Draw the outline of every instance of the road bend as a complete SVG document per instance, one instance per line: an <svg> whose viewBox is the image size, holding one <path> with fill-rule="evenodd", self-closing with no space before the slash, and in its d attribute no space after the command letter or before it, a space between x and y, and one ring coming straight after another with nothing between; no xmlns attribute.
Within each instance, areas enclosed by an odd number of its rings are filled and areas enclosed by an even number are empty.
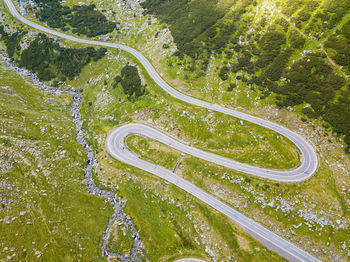
<svg viewBox="0 0 350 262"><path fill-rule="evenodd" d="M127 124L113 129L108 135L106 139L106 149L113 157L120 161L153 174L167 181L176 185L228 217L268 248L291 261L321 261L291 242L281 237L252 219L244 215L228 205L186 180L178 176L166 168L152 164L141 159L127 148L125 140L128 135L134 134L144 136L158 141L183 152L212 163L259 177L281 182L300 182L309 178L316 172L318 165L318 159L314 148L301 136L285 127L273 122L216 104L200 100L182 93L173 88L164 81L151 64L140 52L130 47L119 44L78 38L70 35L59 32L33 22L21 16L14 5L11 0L3 0L12 15L23 23L36 29L58 37L85 44L115 48L128 52L137 58L152 78L161 88L174 97L190 104L228 115L259 125L274 131L284 136L293 142L300 151L300 163L297 167L287 170L266 169L238 162L215 154L200 150L185 144L178 140L170 137L161 131L149 126L136 123Z"/></svg>

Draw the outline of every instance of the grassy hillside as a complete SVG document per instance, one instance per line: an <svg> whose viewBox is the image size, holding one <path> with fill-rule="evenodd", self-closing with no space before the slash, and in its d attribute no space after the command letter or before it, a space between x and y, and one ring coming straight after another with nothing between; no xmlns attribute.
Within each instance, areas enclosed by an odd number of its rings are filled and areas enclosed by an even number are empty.
<svg viewBox="0 0 350 262"><path fill-rule="evenodd" d="M196 109L174 100L160 90L135 60L125 53L111 49L107 56L98 62L94 70L86 68L82 71L82 78L89 81L84 81L82 112L85 126L88 131L87 137L97 153L98 163L96 170L96 179L102 187L111 188L125 205L124 210L132 219L140 234L143 243L146 257L151 261L172 261L177 258L191 256L228 261L235 259L239 261L280 261L284 260L261 245L224 216L207 207L195 198L176 187L154 176L115 160L106 151L104 142L109 130L118 125L135 121L152 123L157 127L175 134L188 141L191 138L198 141L199 146L205 147L209 146L216 152L223 154L230 150L234 157L240 158L244 161L250 161L247 155L242 156L242 150L248 154L251 150L247 144L255 138L245 137L244 133L250 128L257 135L256 152L250 152L260 159L259 163L263 164L265 159L271 157L271 161L267 161L267 165L276 166L280 164L294 166L298 161L298 156L293 146L284 139L277 143L275 133L265 130L261 130L247 123L242 126L240 122L232 121L229 126L237 127L235 136L243 138L236 144L230 146L226 143L224 150L212 142L218 137L210 137L210 131L201 134L200 130L209 129L208 123L203 119L208 114L206 110ZM124 91L122 83L114 80L120 75L122 79L128 76L122 72L129 67L138 68L138 73L147 87L148 92L133 99L128 99L128 93ZM110 240L112 251L126 250L121 242L127 235L122 226L117 226L116 232ZM230 120L215 114L211 119L221 134L226 134L230 127L224 127ZM275 153L283 158L284 150L295 153L279 162L278 158L269 153L272 147ZM168 157L174 159L176 155ZM269 138L263 140L263 136ZM220 125L221 120L224 124Z"/></svg>
<svg viewBox="0 0 350 262"><path fill-rule="evenodd" d="M150 117L156 120L160 114L175 118L181 128L190 127L194 130L200 130L205 122L206 110L202 110L199 115L190 107L177 102L174 111L168 111L167 95L161 92L142 70L142 79L139 78L140 66L128 66L128 61L136 62L129 56L113 49L95 63L85 64L73 79L67 79L61 83L65 88L83 89L84 100L82 107L83 116L85 120L84 127L99 159L94 181L102 188L108 188L115 192L140 233L145 253L150 261L169 261L184 256L192 256L208 258L212 256L217 258L236 257L243 260L264 261L269 258L276 262L285 260L267 249L223 216L204 206L194 198L185 194L174 186L168 186L161 181L136 169L132 169L110 158L106 153L102 142L110 128L138 116L138 110L146 112L152 110L142 116L144 122ZM49 196L53 206L63 206L73 210L69 215L62 214L57 218L64 226L69 235L62 236L62 240L74 247L77 251L71 253L64 244L52 245L49 253L46 248L46 242L35 247L34 253L27 254L28 249L26 245L31 243L27 238L21 239L8 238L9 232L13 227L4 228L3 244L6 248L0 252L0 257L6 257L23 246L24 258L31 260L36 255L59 260L79 259L81 252L85 252L85 258L90 261L102 259L99 246L102 234L99 223L107 223L109 217L103 212L110 212L105 204L101 208L87 199L83 199L91 209L91 216L95 215L95 209L102 214L97 218L90 218L84 205L75 217L72 206L80 206L73 193L68 197L68 192L83 193L74 190L75 182L68 186L58 183L57 190L45 185L38 185L43 191L44 197L48 197L49 191L54 193ZM282 137L279 144L274 133L246 123L243 127L239 121L231 121L230 126L238 126L236 136L240 142L233 145L222 140L227 150L220 150L209 131L204 134L206 139L202 142L203 134L189 130L182 135L198 139L203 148L210 142L212 149L222 154L229 150L235 152L234 157L250 162L249 157L241 157L242 145L250 145L242 151L257 155L258 164L283 168L296 165L299 161L297 151L291 143ZM29 32L17 42L20 49L14 48L13 59L19 63L22 55L22 47L25 51L33 42L54 47L45 58L49 58L55 50L64 49L85 50L85 47L63 40L59 41L40 35L40 40L36 40L37 34L25 27ZM114 252L120 252L129 256L132 240L129 231L117 221L112 227L112 233L107 245ZM153 84L146 88L151 91L129 100L123 87L127 84L136 82L139 88L140 80L144 84ZM82 215L87 217L90 231L85 232L83 225L84 238L96 241L90 245L82 243L78 248L70 243L83 233L74 231L83 222ZM7 207L3 210L4 224L23 209L17 200L11 207L12 211L8 211ZM65 173L55 168L52 174L61 174L69 180L76 173L69 169L73 163L72 159L65 157ZM34 98L46 100L46 95L23 86ZM43 213L47 212L51 214L51 206L41 205L41 199L34 197L35 204L41 207ZM35 229L46 240L46 235L42 230L48 229L39 224ZM26 231L26 223L14 224L18 231ZM40 107L32 110L35 115L44 114L45 108ZM182 115L185 110L195 115L195 119L189 119ZM85 189L82 175L74 180ZM243 135L248 129L253 130L257 137ZM4 40L18 35L6 29L7 34ZM227 133L226 127L222 124L217 127L221 133ZM30 171L34 168L18 166L18 171ZM6 199L14 202L15 196L5 194ZM50 67L54 67L56 59L48 59ZM84 163L75 167L83 173ZM16 74L8 75L8 80L16 79ZM211 120L220 123L215 118L223 117L215 114ZM115 79L119 74L121 79L119 84L115 83ZM67 142L65 146L75 148L75 144ZM253 143L260 148L252 152ZM132 69L132 74L127 70L123 71L122 67ZM16 135L11 133L7 138L12 139ZM164 117L162 125L169 124ZM2 177L6 178L10 173L5 172ZM50 130L47 135L55 137L56 133L52 135ZM79 153L79 157L83 157L84 151ZM39 101L33 101L34 104L40 105ZM158 105L158 99L162 100L162 104ZM293 153L286 156L285 151ZM56 195L55 191L65 193ZM63 258L56 254L60 251ZM48 111L54 110L48 105ZM28 130L29 136L34 130ZM90 226L95 220L96 226ZM70 115L65 110L67 119ZM39 122L40 127L46 123ZM45 214L44 220L49 221ZM176 132L182 132L177 127ZM70 136L66 139L76 139ZM38 148L38 153L44 149ZM13 20L7 19L8 24ZM9 48L2 48L2 52ZM5 119L4 123L11 122ZM157 97L162 93L162 98ZM45 154L45 159L50 160ZM66 172L71 172L69 177ZM89 196L86 191L84 195Z"/></svg>
<svg viewBox="0 0 350 262"><path fill-rule="evenodd" d="M208 65L215 60L218 75L227 87L227 92L231 92L238 85L246 84L252 90L256 89L260 90L260 98L265 99L272 94L272 101L280 107L296 106L306 117L324 120L327 128L343 135L346 143L350 146L350 128L348 119L350 119L349 89L350 43L350 2L345 0L338 1L294 0L281 1L245 0L228 1L222 0L213 1L203 0L185 1L166 0L162 1L147 0L141 4L146 9L146 13L154 15L162 22L168 24L178 49L175 54L180 58L175 62L183 64L186 70L196 77L208 74Z"/></svg>
<svg viewBox="0 0 350 262"><path fill-rule="evenodd" d="M282 124L302 134L316 147L320 158L320 169L310 180L297 184L281 184L259 179L222 168L185 156L177 172L281 235L300 245L313 254L327 261L346 261L349 250L349 179L350 158L345 155L340 141L333 136L334 129L321 120L327 117L323 112L317 120L308 119L305 115L313 115L318 104L322 110L329 104L341 111L348 104L347 95L346 40L348 15L334 17L327 10L343 13L342 4L346 2L317 1L318 5L304 1L252 1L145 1L146 15L142 15L137 0L107 0L102 2L93 0L97 7L111 22L116 15L121 23L121 29L104 36L105 40L119 42L135 47L144 53L168 82L183 92L231 107L235 107ZM247 163L274 168L291 168L299 162L297 151L290 142L274 133L245 122L184 104L168 96L154 84L141 66L130 55L110 49L107 54L95 63L85 65L74 79L69 79L62 85L82 89L84 100L82 109L85 130L98 158L95 180L101 186L115 191L137 228L143 241L145 254L152 261L171 261L182 256L197 256L209 259L211 250L217 260L233 259L254 261L281 260L277 255L267 250L224 217L220 216L180 190L150 175L112 159L104 149L104 140L109 130L117 125L134 121L147 122L198 147ZM151 141L132 136L128 144L144 158L169 168L179 159L179 153ZM135 66L149 92L129 100L122 83L116 84L115 79L119 74L123 79L122 68L129 63ZM112 228L112 234L108 244L112 251L128 254L131 244L129 231L117 222ZM347 124L347 113L332 111L328 118ZM309 101L289 107L285 101L294 101L294 97ZM83 48L78 44L62 40L62 46ZM71 9L79 0L70 0L63 4ZM269 104L278 104L289 109L277 109ZM169 32L168 25L178 47L177 51ZM295 85L303 92L289 92ZM163 24L146 14L154 13ZM312 8L319 14L313 23L314 15ZM194 14L204 19L196 21ZM327 100L329 93L335 102ZM27 16L33 20L33 13Z"/></svg>
<svg viewBox="0 0 350 262"><path fill-rule="evenodd" d="M7 68L2 60L0 60L0 167L0 261L36 261L40 259L47 261L76 261L80 259L87 261L101 261L103 258L100 251L101 237L105 229L107 222L113 211L111 207L106 206L104 201L88 193L84 182L85 152L75 139L75 128L71 118L71 95L62 95L48 94L26 82L12 70Z"/></svg>

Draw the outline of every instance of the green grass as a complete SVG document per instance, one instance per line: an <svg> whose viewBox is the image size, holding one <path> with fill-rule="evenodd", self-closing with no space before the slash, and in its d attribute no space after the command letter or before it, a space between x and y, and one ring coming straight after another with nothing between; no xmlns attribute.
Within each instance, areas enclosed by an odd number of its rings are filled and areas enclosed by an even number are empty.
<svg viewBox="0 0 350 262"><path fill-rule="evenodd" d="M129 168L111 159L105 152L100 152L99 157L99 162L102 169L99 177L111 186L118 181L118 188L115 193L125 202L125 212L131 217L139 232L144 245L147 258L151 261L172 261L176 258L185 257L198 257L208 259L204 251L206 244L216 253L217 258L226 259L229 255L236 257L240 261L264 261L269 257L276 262L282 259L266 250L259 244L231 222L225 217L206 207L191 196L181 190L154 177L143 173L133 168ZM258 252L253 247L260 247L263 252ZM245 247L241 246L242 238L245 243Z"/></svg>
<svg viewBox="0 0 350 262"><path fill-rule="evenodd" d="M305 248L311 247L318 248L325 246L328 241L332 247L340 247L347 238L350 229L337 229L329 225L323 227L315 222L309 222L312 226L306 226L307 220L301 217L299 211L303 210L307 213L311 210L318 217L323 217L335 224L337 219L348 219L348 209L345 198L335 183L335 179L330 170L322 161L318 173L306 182L294 184L283 184L260 179L211 164L193 157L185 155L176 173L219 198L235 208L263 224L276 230L284 237L291 238L299 244L300 238L306 238L309 244ZM180 153L175 150L159 143L143 137L132 136L127 139L127 143L131 150L135 150L142 158L157 164L161 164L166 167L170 165L165 157L159 162L159 156L166 155L176 155ZM279 197L292 204L292 209L285 211L275 207L283 205L278 201ZM160 151L156 155L149 149L150 145ZM330 205L335 206L335 210L331 207L331 213L336 212L336 216L328 214ZM297 233L297 237L291 236L290 229ZM262 196L264 200L265 205L258 201ZM292 225L298 225L304 223L296 229ZM265 206L270 202L273 206ZM208 220L215 224L216 220ZM300 202L294 202L297 198ZM281 232L285 228L285 233Z"/></svg>
<svg viewBox="0 0 350 262"><path fill-rule="evenodd" d="M239 161L261 166L277 168L291 168L296 166L299 162L299 157L294 145L289 141L283 137L277 135L273 132L262 128L256 125L245 122L241 124L240 120L217 113L208 114L207 110L192 107L167 95L149 79L143 68L139 67L142 75L148 86L151 95L144 96L134 103L129 102L122 93L121 87L113 88L111 84L123 64L116 61L110 61L110 66L106 67L107 57L94 64L96 71L89 66L83 69L82 76L67 84L78 87L82 85L89 88L86 94L86 101L88 102L83 104L83 111L87 113L89 117L95 115L96 121L102 125L113 126L127 122L131 120L125 118L121 121L116 120L126 113L138 111L147 110L149 118L153 119L164 129L168 128L172 125L177 127L177 135L185 141L192 142L198 147L207 150L235 159ZM97 100L97 95L101 88L105 89L104 95L109 95L111 102L107 105L101 105L101 101L98 102L100 106L88 106L94 104ZM107 85L98 87L96 83L86 84L88 79L93 79L94 76L107 81ZM110 50L111 55L117 60L126 61L124 57L125 53ZM108 116L115 117L116 123L108 119L102 119ZM107 68L114 68L116 69L112 72ZM108 79L103 75L108 74ZM183 112L189 113L184 115ZM83 78L85 82L81 82Z"/></svg>
<svg viewBox="0 0 350 262"><path fill-rule="evenodd" d="M1 198L10 200L14 202L0 208L0 259L4 259L16 252L14 260L20 260L33 261L37 259L38 253L46 261L75 261L79 259L93 261L102 261L99 245L109 217L112 213L112 208L106 205L104 201L88 193L83 181L85 161L85 153L82 147L75 141L75 129L70 117L71 97L67 95L54 95L45 93L39 89L25 83L23 79L11 70L5 68L1 61L0 79L1 87L8 87L12 89L0 88L1 128L0 134L1 138L0 148L5 166L14 166L10 168L1 168L0 181L8 185L1 188ZM6 217L15 218L10 224L5 223ZM14 248L15 252L6 251L5 247ZM26 215L20 217L20 211L27 211Z"/></svg>
<svg viewBox="0 0 350 262"><path fill-rule="evenodd" d="M136 30L128 36L120 35L116 37L117 41L126 43L143 51L157 69L172 86L204 99L232 107L242 107L244 111L263 117L267 117L295 130L303 128L301 133L313 140L318 151L322 154L320 168L317 174L310 180L297 184L281 184L257 179L209 165L203 167L201 162L195 159L184 158L182 174L190 179L198 180L200 186L210 191L209 185L217 184L228 189L229 194L222 197L240 210L269 227L271 222L277 227L272 229L282 234L284 228L288 233L293 224L303 221L294 211L286 217L282 211L267 207L263 208L257 200L259 194L265 195L268 201L280 196L291 199L301 194L300 208L310 208L315 203L317 212L324 211L328 219L349 218L345 213L348 194L340 191L344 181L347 188L349 179L345 172L335 166L340 163L346 168L349 166L347 158L333 136L324 135L324 129L320 129L320 123L315 121L299 122L300 113L291 113L285 110L277 110L269 105L274 103L273 99L259 100L260 91L248 89L247 85L239 80L238 87L232 92L223 92L227 86L217 77L217 70L222 64L223 58L218 56L212 62L212 70L205 75L200 77L181 68L191 65L191 61L182 62L161 49L163 42L157 43L153 35L161 26L155 22L139 37ZM90 129L89 140L97 152L103 152L103 140L109 130L114 126L133 121L146 121L150 119L157 121L156 125L164 129L172 124L175 128L168 131L187 141L192 142L198 147L235 158L248 163L255 157L260 157L253 163L279 168L291 166L298 162L295 148L287 141L281 142L272 135L260 130L254 132L263 132L264 136L270 137L268 142L260 141L256 144L252 137L248 137L249 131L255 128L244 123L244 128L218 114L213 114L218 123L214 130L220 132L218 136L212 136L207 132L201 133L192 132L199 129L206 130L214 125L202 122L201 117L207 117L206 111L186 105L171 98L154 84L143 68L141 68L142 75L150 89L150 95L143 97L134 104L128 103L120 90L116 89L112 90L110 86L112 77L118 75L123 63L130 61L140 66L130 54L109 50L117 59L107 62L103 60L86 69L82 76L69 84L79 88L85 87L84 94L83 114L85 119L85 126ZM133 199L126 207L134 219L138 218L137 212L144 205L155 210L160 214L159 207L145 204L148 200L138 194L134 201L133 191L128 191L129 184L125 182L121 187L120 182L123 178L120 174L120 169L129 175L136 174L139 181L135 188L150 184L149 180L143 177L141 172L99 155L99 160L102 165L112 162L114 166L108 175L99 172L97 177L113 188L117 183L125 200ZM347 240L348 230L334 229L326 227L320 232L312 232L305 224L294 230L299 236L292 238L309 250L326 248L326 241L342 256L346 257L345 251L340 251L342 243L350 244ZM147 217L142 217L136 222L147 244L147 252L152 249L153 242L146 239L149 237L154 238L153 232L141 225L152 223L143 221ZM237 151L230 147L230 152L219 150L229 139L227 131L240 130L233 136ZM109 94L115 99L109 104L103 106L97 96L102 93ZM318 43L308 40L305 49L317 49ZM192 120L180 116L183 109L193 115L197 113ZM173 228L170 222L163 220L166 233ZM92 79L100 78L96 83L86 84L86 76ZM278 152L270 163L265 163L275 149ZM242 185L229 182L230 179L242 179ZM102 84L107 72L110 77L106 86ZM321 257L326 260L333 260L328 254ZM334 179L331 185L326 185L329 177ZM68 45L79 46L79 44L62 41ZM279 160L280 155L287 155L288 159ZM247 201L249 205L247 209L242 208ZM159 188L153 188L152 192L158 193ZM161 154L153 152L152 158ZM150 45L154 48L141 50ZM105 119L108 115L115 119ZM135 22L139 17L130 19ZM226 179L220 179L226 173ZM263 8L260 16L264 16ZM170 238L169 245L174 242ZM249 148L249 142L254 144ZM234 74L229 81L234 79ZM102 143L97 142L100 138ZM274 19L268 17L269 21Z"/></svg>
<svg viewBox="0 0 350 262"><path fill-rule="evenodd" d="M154 143L141 138L141 140L137 135L132 135L127 137L126 143L130 149L132 151L140 155L145 156L145 160L153 160L154 158L156 164L163 166L171 170L174 168L177 162L181 156L181 152L173 151L175 152L167 152L165 147L158 143Z"/></svg>
<svg viewBox="0 0 350 262"><path fill-rule="evenodd" d="M207 150L212 150L216 153L247 163L266 167L279 168L291 168L296 166L299 162L298 152L294 145L288 140L272 131L266 129L254 124L244 121L242 125L240 120L215 112L210 114L204 109L190 106L187 104L177 100L164 93L164 91L157 87L142 67L142 74L145 80L147 81L152 99L158 105L155 109L157 112L153 120L157 120L165 113L168 117L164 124L164 128L169 127L171 123L182 131L178 133L179 138L192 143L201 148ZM166 110L165 105L169 105L172 110ZM163 99L167 101L164 103L158 103ZM151 109L152 104L148 103L148 108ZM133 58L129 55L125 55L131 59ZM168 119L174 119L173 122ZM183 112L189 113L184 115Z"/></svg>
<svg viewBox="0 0 350 262"><path fill-rule="evenodd" d="M137 169L132 171L122 164L116 163L104 154L104 139L108 131L114 126L133 121L146 121L150 119L165 128L171 122L166 119L174 119L171 123L177 124L183 132L177 134L182 138L187 138L193 130L187 131L182 125L190 126L191 122L184 117L180 117L181 112L185 110L191 113L196 112L199 118L207 114L205 110L195 110L171 98L158 88L154 84L145 73L143 68L140 68L143 78L148 85L150 94L141 97L134 104L128 101L120 88L112 88L109 80L118 74L126 62L124 57L130 58L123 53L110 50L111 54L117 57L109 61L108 66L104 63L106 69L103 73L97 61L97 71L91 71L91 78L98 78L99 81L86 86L83 92L84 100L82 108L83 117L85 121L84 126L89 130L88 137L99 157L99 167L97 171L97 179L101 180L101 184L107 187L114 187L118 185L117 195L126 201L125 212L130 215L139 231L145 246L146 256L152 261L167 261L172 258L180 257L185 254L199 256L204 255L202 244L193 243L193 239L196 234L190 230L192 221L186 219L187 208L190 204L186 203L187 195L175 188L171 188L171 193L164 191L164 195L159 193L160 188L165 187L156 179L150 180L148 176L143 176ZM147 157L157 158L157 163L173 168L180 154L167 154L163 152L159 160L159 150L152 150ZM185 207L186 212L170 202L166 195L174 195L176 191L178 203ZM232 253L241 252L239 248L232 250L230 242L226 249L224 242L220 245L224 252ZM220 230L216 228L217 235L224 241L231 241L222 236L226 229ZM108 74L107 85L104 84L104 74ZM257 252L251 257L259 262ZM145 145L149 148L155 147L153 144ZM201 135L196 132L194 136ZM105 104L107 100L112 102ZM167 111L169 105L171 110ZM111 67L115 70L110 71Z"/></svg>
<svg viewBox="0 0 350 262"><path fill-rule="evenodd" d="M112 251L119 254L130 255L131 250L133 246L133 240L131 231L118 221L112 225L111 229L111 233L107 246L108 250L114 250Z"/></svg>
<svg viewBox="0 0 350 262"><path fill-rule="evenodd" d="M239 161L266 167L281 168L291 168L295 166L300 162L294 146L290 142L283 138L277 139L274 137L273 132L253 129L259 129L259 127L251 128L255 125L247 124L244 128L240 128L239 121L235 121L235 125L229 127L232 118L226 118L226 121L221 123L215 131L220 132L217 138L222 138L221 140L213 142L213 137L212 132L205 128L206 124L204 121L197 119L194 121L184 121L175 113L173 117L176 121L182 125L182 129L188 130L188 137L184 136L183 139L195 140L199 147L213 149L216 153L228 156ZM99 63L94 63L95 70L91 70L91 65L86 68L78 79L73 81L67 82L68 85L72 85L81 88L86 85L87 79L92 79L91 72L97 73L103 73L113 75L113 73L108 72L104 66L106 62L106 57ZM152 82L152 95L163 94ZM268 141L259 138L259 133L263 134L260 137L271 136ZM143 75L149 84L149 78L142 68ZM239 131L231 133L236 127L239 127ZM132 57L122 52L129 60ZM252 134L248 134L247 130L253 130ZM107 84L110 84L112 78L110 77ZM166 99L175 100L165 96ZM206 111L202 110L204 117ZM225 149L221 153L219 149ZM243 98L247 101L251 101L249 99ZM254 137L255 134L259 142ZM118 54L118 51L112 52ZM193 114L196 111L191 110ZM242 91L242 95L246 93ZM255 150L258 146L259 150ZM144 104L148 103L145 100ZM244 103L241 100L240 104ZM240 149L244 147L243 151Z"/></svg>
<svg viewBox="0 0 350 262"><path fill-rule="evenodd" d="M337 189L335 182L335 179L332 177L331 176L328 180L327 186L331 194L336 198L340 205L342 209L343 214L345 215L349 215L349 211L350 211L348 206L346 202L346 198L340 194L340 193Z"/></svg>

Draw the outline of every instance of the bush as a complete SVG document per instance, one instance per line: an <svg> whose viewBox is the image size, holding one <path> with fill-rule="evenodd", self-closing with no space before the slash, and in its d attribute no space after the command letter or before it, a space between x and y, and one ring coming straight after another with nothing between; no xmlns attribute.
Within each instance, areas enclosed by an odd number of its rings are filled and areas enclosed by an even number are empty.
<svg viewBox="0 0 350 262"><path fill-rule="evenodd" d="M302 109L302 112L310 118L316 118L321 117L329 123L337 133L345 135L345 140L350 142L349 138L350 134L350 84L348 84L346 91L337 92L343 88L345 83L344 79L334 73L332 68L325 62L325 58L316 54L311 54L292 65L291 69L283 75L289 80L274 91L284 95L276 103L280 106L292 106L304 103L311 105ZM350 145L347 141L349 147Z"/></svg>
<svg viewBox="0 0 350 262"><path fill-rule="evenodd" d="M333 56L332 57L338 65L344 66L350 73L350 21L348 21L342 28L340 32L336 33L330 37L329 38L325 44L325 47L333 49L335 51Z"/></svg>
<svg viewBox="0 0 350 262"><path fill-rule="evenodd" d="M286 0L285 6L282 11L282 13L288 16L290 16L295 12L304 4L303 0L288 0L287 2Z"/></svg>
<svg viewBox="0 0 350 262"><path fill-rule="evenodd" d="M234 83L230 83L227 89L228 92L234 91L232 90L234 89L238 86Z"/></svg>
<svg viewBox="0 0 350 262"><path fill-rule="evenodd" d="M223 68L222 66L219 72L219 77L224 81L226 81L228 79L228 75L229 69L227 66L223 66Z"/></svg>
<svg viewBox="0 0 350 262"><path fill-rule="evenodd" d="M259 58L256 63L256 67L263 68L267 66L278 56L281 51L281 47L286 43L286 37L284 33L279 31L273 30L271 30L264 34L259 42L259 46L261 49L261 53Z"/></svg>
<svg viewBox="0 0 350 262"><path fill-rule="evenodd" d="M182 0L145 0L140 5L146 10L145 13L155 15L162 22L168 24L175 42L178 48L176 55L181 56L185 54L196 59L208 53L221 53L230 41L232 35L236 30L235 22L239 20L246 11L250 4L256 2L251 0L228 1L218 8L217 1L209 0L198 0L194 1Z"/></svg>
<svg viewBox="0 0 350 262"><path fill-rule="evenodd" d="M141 79L138 73L138 69L134 66L127 64L127 65L123 67L121 71L121 75L116 77L113 85L115 86L119 83L121 83L124 92L128 97L129 101L133 98L137 98L145 94L146 89L144 88L146 87L141 84Z"/></svg>
<svg viewBox="0 0 350 262"><path fill-rule="evenodd" d="M292 47L296 49L301 49L305 44L305 38L296 30L294 29L290 31L289 38L289 42Z"/></svg>
<svg viewBox="0 0 350 262"><path fill-rule="evenodd" d="M276 24L281 26L285 32L287 32L289 27L289 23L286 19L282 18L278 18L277 20L276 18L275 24Z"/></svg>
<svg viewBox="0 0 350 262"><path fill-rule="evenodd" d="M11 58L14 56L15 52L20 50L20 48L19 44L24 34L24 32L20 31L14 32L13 34L9 34L4 30L4 26L1 25L0 28L0 32L1 36L0 40L4 41L6 47L6 51L9 57Z"/></svg>
<svg viewBox="0 0 350 262"><path fill-rule="evenodd" d="M313 0L310 1L305 4L305 5L297 14L293 19L293 20L298 28L301 28L303 23L309 20L311 16L311 14L318 6L319 5L317 1Z"/></svg>
<svg viewBox="0 0 350 262"><path fill-rule="evenodd" d="M116 23L108 21L102 13L95 9L97 7L94 5L89 5L87 6L73 6L71 13L66 17L66 21L69 25L73 27L72 32L85 35L89 37L94 37L99 35L103 35L111 32L115 29Z"/></svg>
<svg viewBox="0 0 350 262"><path fill-rule="evenodd" d="M345 135L345 141L347 144L349 150L350 146L350 120L349 122L350 116L350 84L348 84L346 91L342 92L336 101L331 101L324 115L324 119L330 123L334 128L335 132Z"/></svg>
<svg viewBox="0 0 350 262"><path fill-rule="evenodd" d="M270 64L264 73L267 78L273 81L278 81L281 77L284 70L289 60L289 58L292 54L293 52L292 50L287 48L288 49L283 50L274 60L272 64Z"/></svg>

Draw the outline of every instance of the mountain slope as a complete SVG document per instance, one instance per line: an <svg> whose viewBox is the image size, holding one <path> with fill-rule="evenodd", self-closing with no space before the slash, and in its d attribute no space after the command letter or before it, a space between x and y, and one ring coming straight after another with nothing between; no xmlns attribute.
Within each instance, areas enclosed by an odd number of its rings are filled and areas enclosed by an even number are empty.
<svg viewBox="0 0 350 262"><path fill-rule="evenodd" d="M226 1L222 0L212 1L204 0L184 1L164 0L146 0L142 5L148 14L153 14L163 22L168 24L178 49L175 54L181 59L188 56L183 62L190 65L188 70L204 76L207 72L209 62L215 57L220 60L221 66L217 73L222 81L231 81L227 91L231 91L241 83L247 83L251 89L258 89L262 92L260 98L264 99L272 94L273 101L280 107L297 106L306 117L320 119L325 121L324 125L335 132L342 134L349 150L350 140L350 127L348 123L350 118L349 90L350 42L350 2L345 0L338 1L302 0L274 1L260 1L246 0Z"/></svg>

